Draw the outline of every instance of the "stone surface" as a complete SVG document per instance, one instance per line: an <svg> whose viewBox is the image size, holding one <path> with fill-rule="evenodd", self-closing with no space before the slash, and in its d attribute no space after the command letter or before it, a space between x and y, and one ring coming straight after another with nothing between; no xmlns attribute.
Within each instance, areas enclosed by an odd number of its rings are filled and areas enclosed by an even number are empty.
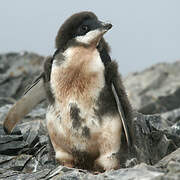
<svg viewBox="0 0 180 180"><path fill-rule="evenodd" d="M125 158L129 155L125 162L122 162L122 169L109 171L95 175L94 172L60 166L54 161L53 151L50 146L45 123L46 103L40 104L20 122L14 130L12 135L5 134L2 125L4 118L12 104L23 94L25 88L34 77L39 74L43 61L43 57L32 53L23 52L25 53L10 53L0 55L0 179L6 179L10 180L19 179L80 179L90 179L101 180L105 179L138 180L149 180L153 179L162 180L176 180L180 179L180 111L179 85L180 85L178 68L180 68L180 62L176 62L171 64L167 64L163 63L152 67L140 73L132 73L124 79L131 102L135 108L139 111L134 113L133 127L135 131L134 154L129 154L125 146L125 153L120 155ZM155 115L145 115L140 113L142 112L146 114L160 113Z"/></svg>
<svg viewBox="0 0 180 180"><path fill-rule="evenodd" d="M125 86L126 87L128 91L129 97L134 108L136 109L140 112L147 114L159 113L164 112L175 109L180 107L180 70L179 72L180 66L180 61L176 61L178 62L170 63L165 63L157 64L141 72L133 73L129 74L124 80Z"/></svg>
<svg viewBox="0 0 180 180"><path fill-rule="evenodd" d="M0 57L0 106L4 105L3 101L7 101L14 102L11 100L19 98L24 93L24 89L31 83L34 78L34 77L38 75L42 69L42 65L45 58L41 56L33 53L23 52L21 53L13 53L1 54Z"/></svg>

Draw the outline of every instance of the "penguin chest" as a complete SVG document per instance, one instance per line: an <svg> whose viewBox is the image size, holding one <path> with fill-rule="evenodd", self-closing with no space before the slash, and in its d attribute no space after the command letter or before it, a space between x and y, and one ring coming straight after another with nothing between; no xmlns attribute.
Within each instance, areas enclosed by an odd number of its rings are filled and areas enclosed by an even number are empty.
<svg viewBox="0 0 180 180"><path fill-rule="evenodd" d="M93 50L84 48L71 48L64 52L66 59L60 66L56 65L57 60L53 63L51 75L51 89L57 103L65 107L69 101L78 101L78 103L85 104L82 106L90 106L98 97L100 92L105 85L104 70L104 65L97 50Z"/></svg>
<svg viewBox="0 0 180 180"><path fill-rule="evenodd" d="M80 151L97 152L97 146L95 138L95 134L99 131L100 119L95 112L97 101L101 91L105 85L104 70L104 66L101 60L98 52L90 52L86 51L82 52L76 49L74 55L71 55L72 58L68 59L65 63L60 66L53 65L51 75L51 86L52 92L55 98L55 103L49 106L47 113L47 123L48 129L53 145L55 149L59 147L67 151L72 151L76 150Z"/></svg>

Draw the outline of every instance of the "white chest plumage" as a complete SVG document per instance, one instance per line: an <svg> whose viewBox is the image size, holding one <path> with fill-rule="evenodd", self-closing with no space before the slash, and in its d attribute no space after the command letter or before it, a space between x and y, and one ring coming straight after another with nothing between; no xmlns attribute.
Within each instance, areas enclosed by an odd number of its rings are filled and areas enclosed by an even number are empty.
<svg viewBox="0 0 180 180"><path fill-rule="evenodd" d="M51 85L52 91L55 97L56 101L59 105L63 105L63 109L65 103L70 103L75 101L80 104L86 107L94 100L98 97L101 90L104 86L105 82L104 75L104 66L102 62L99 54L97 50L92 51L85 48L71 48L66 50L64 54L66 60L59 66L55 64L59 60L55 60L52 67L51 80Z"/></svg>

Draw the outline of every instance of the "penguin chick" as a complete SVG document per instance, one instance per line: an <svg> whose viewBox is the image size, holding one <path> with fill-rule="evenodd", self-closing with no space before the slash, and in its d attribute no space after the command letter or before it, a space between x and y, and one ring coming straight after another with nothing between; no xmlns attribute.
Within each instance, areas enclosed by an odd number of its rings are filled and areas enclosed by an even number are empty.
<svg viewBox="0 0 180 180"><path fill-rule="evenodd" d="M113 155L119 152L121 140L121 121L123 121L124 130L126 133L128 143L132 144L133 137L132 122L132 109L128 99L118 71L117 64L111 61L109 54L109 47L102 35L112 26L99 22L94 14L90 12L83 12L71 16L61 27L56 38L56 51L53 57L47 58L44 65L44 71L36 80L26 93L10 110L4 122L4 128L9 134L17 122L22 118L47 96L50 104L48 108L47 117L47 124L52 143L56 152L56 158L63 164L70 166L79 165L89 169L93 163L95 168L100 167L105 170L109 169L118 168L119 164L119 160ZM62 116L63 113L67 116ZM51 69L53 72L51 75ZM61 95L61 89L63 90Z"/></svg>
<svg viewBox="0 0 180 180"><path fill-rule="evenodd" d="M99 168L104 170L117 169L120 163L116 155L120 152L122 128L122 121L127 120L124 127L130 142L131 132L131 118L132 111L119 75L118 76L117 65L110 59L108 45L102 37L113 25L101 22L97 19L96 15L91 12L81 12L70 17L61 27L56 38L56 44L57 50L53 58L51 72L47 75L51 80L45 81L47 96L49 100L49 104L46 116L48 132L55 152L56 159L63 165L72 167L77 166L85 168L89 168L93 165L95 169ZM123 112L120 116L121 111Z"/></svg>

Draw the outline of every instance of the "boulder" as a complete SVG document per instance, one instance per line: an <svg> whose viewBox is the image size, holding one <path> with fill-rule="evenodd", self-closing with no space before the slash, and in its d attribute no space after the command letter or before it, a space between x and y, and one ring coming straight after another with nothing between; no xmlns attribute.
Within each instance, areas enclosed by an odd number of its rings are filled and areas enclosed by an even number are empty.
<svg viewBox="0 0 180 180"><path fill-rule="evenodd" d="M128 76L124 78L124 84L128 92L129 97L132 104L134 108L138 110L140 112L145 114L149 114L160 113L175 109L180 107L180 70L179 72L180 66L180 61L176 61L178 62L170 63L163 63L157 64L141 72L132 73L128 75Z"/></svg>

